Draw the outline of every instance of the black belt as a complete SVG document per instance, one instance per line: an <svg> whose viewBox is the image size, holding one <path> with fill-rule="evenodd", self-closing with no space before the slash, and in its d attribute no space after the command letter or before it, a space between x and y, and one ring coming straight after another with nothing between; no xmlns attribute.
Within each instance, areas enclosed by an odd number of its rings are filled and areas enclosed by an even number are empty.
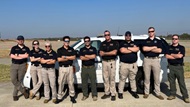
<svg viewBox="0 0 190 107"><path fill-rule="evenodd" d="M81 66L84 68L93 68L95 66L93 65L87 66L83 65Z"/></svg>
<svg viewBox="0 0 190 107"><path fill-rule="evenodd" d="M60 67L69 67L73 65L71 65L60 65Z"/></svg>
<svg viewBox="0 0 190 107"><path fill-rule="evenodd" d="M103 61L107 62L111 62L116 60L114 59L104 60L103 58Z"/></svg>
<svg viewBox="0 0 190 107"><path fill-rule="evenodd" d="M14 64L22 64L27 62L11 62Z"/></svg>
<svg viewBox="0 0 190 107"><path fill-rule="evenodd" d="M184 66L184 64L171 64L169 65L176 66Z"/></svg>
<svg viewBox="0 0 190 107"><path fill-rule="evenodd" d="M156 56L157 57L151 57L147 56L144 58L153 59L158 59L160 57Z"/></svg>
<svg viewBox="0 0 190 107"><path fill-rule="evenodd" d="M37 64L39 65L32 64L30 64L37 67L41 65Z"/></svg>

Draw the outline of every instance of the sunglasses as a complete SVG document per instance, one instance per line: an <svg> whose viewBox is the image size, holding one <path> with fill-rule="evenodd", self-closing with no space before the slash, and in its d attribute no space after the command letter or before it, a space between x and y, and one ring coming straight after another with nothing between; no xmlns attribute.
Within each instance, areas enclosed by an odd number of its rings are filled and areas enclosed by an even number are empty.
<svg viewBox="0 0 190 107"><path fill-rule="evenodd" d="M46 48L51 46L49 45L44 47L46 47Z"/></svg>
<svg viewBox="0 0 190 107"><path fill-rule="evenodd" d="M64 42L69 42L67 43L71 42L68 40L64 40Z"/></svg>
<svg viewBox="0 0 190 107"><path fill-rule="evenodd" d="M172 40L178 40L178 38L172 38Z"/></svg>
<svg viewBox="0 0 190 107"><path fill-rule="evenodd" d="M38 44L32 44L35 45L40 45Z"/></svg>
<svg viewBox="0 0 190 107"><path fill-rule="evenodd" d="M151 33L155 31L153 31L148 31L148 33Z"/></svg>
<svg viewBox="0 0 190 107"><path fill-rule="evenodd" d="M83 41L86 42L90 42L90 40L85 40L87 41Z"/></svg>
<svg viewBox="0 0 190 107"><path fill-rule="evenodd" d="M103 36L110 36L110 34L106 34Z"/></svg>

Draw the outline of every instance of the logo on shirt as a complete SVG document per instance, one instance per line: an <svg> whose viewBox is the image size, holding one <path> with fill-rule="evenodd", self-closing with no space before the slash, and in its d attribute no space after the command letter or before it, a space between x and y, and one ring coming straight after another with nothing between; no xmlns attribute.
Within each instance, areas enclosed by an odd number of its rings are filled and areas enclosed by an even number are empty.
<svg viewBox="0 0 190 107"><path fill-rule="evenodd" d="M103 44L103 46L106 46L106 44Z"/></svg>
<svg viewBox="0 0 190 107"><path fill-rule="evenodd" d="M72 52L72 50L68 50L68 52Z"/></svg>
<svg viewBox="0 0 190 107"><path fill-rule="evenodd" d="M93 52L93 49L89 49L90 52Z"/></svg>
<svg viewBox="0 0 190 107"><path fill-rule="evenodd" d="M146 43L151 43L151 41L146 41Z"/></svg>
<svg viewBox="0 0 190 107"><path fill-rule="evenodd" d="M134 43L132 43L129 45L133 47L134 45Z"/></svg>
<svg viewBox="0 0 190 107"><path fill-rule="evenodd" d="M49 54L49 56L53 56L53 54Z"/></svg>
<svg viewBox="0 0 190 107"><path fill-rule="evenodd" d="M176 51L179 51L179 48L175 48Z"/></svg>
<svg viewBox="0 0 190 107"><path fill-rule="evenodd" d="M22 51L26 51L26 49L22 49Z"/></svg>
<svg viewBox="0 0 190 107"><path fill-rule="evenodd" d="M113 46L113 43L110 43L110 46Z"/></svg>
<svg viewBox="0 0 190 107"><path fill-rule="evenodd" d="M157 40L155 40L154 43L157 43Z"/></svg>

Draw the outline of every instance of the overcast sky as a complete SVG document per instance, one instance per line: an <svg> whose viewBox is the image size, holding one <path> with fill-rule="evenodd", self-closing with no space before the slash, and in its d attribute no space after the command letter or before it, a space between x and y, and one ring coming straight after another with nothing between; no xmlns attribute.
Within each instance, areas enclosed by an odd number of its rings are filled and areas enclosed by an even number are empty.
<svg viewBox="0 0 190 107"><path fill-rule="evenodd" d="M186 33L190 33L190 0L0 0L0 30L1 38L5 39L10 38L15 39L18 35L22 35L26 38L51 37L61 37L65 35L68 35L72 37L95 36L101 34L106 30L110 30L112 35L116 35L117 33L122 34L129 30L134 34L147 34L147 28L151 26L155 27L157 35L162 35L178 33L179 34Z"/></svg>

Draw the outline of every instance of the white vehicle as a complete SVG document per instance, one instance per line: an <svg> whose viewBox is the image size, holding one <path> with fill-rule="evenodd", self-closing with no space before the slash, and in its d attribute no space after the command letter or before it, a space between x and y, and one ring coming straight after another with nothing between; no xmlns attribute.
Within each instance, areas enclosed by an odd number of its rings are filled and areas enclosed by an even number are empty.
<svg viewBox="0 0 190 107"><path fill-rule="evenodd" d="M139 52L138 53L138 58L137 62L138 68L138 72L136 77L137 85L137 89L138 93L143 93L144 87L144 74L142 65L144 57L140 50ZM163 48L162 49L163 51L161 55L160 53L159 59L160 57L161 70L160 77L160 81L164 82L167 81L167 60L164 55L164 53L166 50L168 45L166 41L163 39L158 37L156 37L162 41ZM79 57L78 54L76 60L74 60L73 64L75 67L74 83L77 84L81 84L81 72L82 62ZM98 55L97 55L95 63L96 68L97 82L98 84L103 83L102 70L102 60L100 56ZM100 44L106 39L103 37L91 37L91 45L97 49L98 50L99 50ZM24 86L30 88L31 81L30 70L31 64L32 63L28 62L28 68L24 78ZM148 35L140 35L138 36L132 35L132 40L137 42L139 45L141 51L141 46L144 40L148 38ZM77 52L78 53L80 49L81 48L85 46L83 39L81 39L72 45L72 46ZM119 65L120 61L119 60L119 56L117 56L116 61L116 75L115 80L117 84L119 81ZM119 42L123 41L126 38L123 36L111 36L112 40L115 40ZM58 61L56 64L56 68L58 71ZM129 80L126 80L126 84L128 81ZM151 86L152 87L153 87L152 83Z"/></svg>

